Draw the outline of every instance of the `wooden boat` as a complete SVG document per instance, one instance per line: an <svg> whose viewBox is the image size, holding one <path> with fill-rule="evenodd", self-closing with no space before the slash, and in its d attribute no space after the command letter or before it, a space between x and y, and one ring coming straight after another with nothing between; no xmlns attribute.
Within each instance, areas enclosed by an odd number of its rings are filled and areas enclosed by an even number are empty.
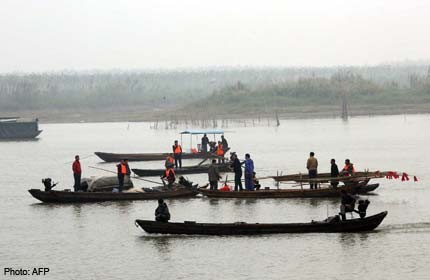
<svg viewBox="0 0 430 280"><path fill-rule="evenodd" d="M380 186L378 183L374 184L369 184L365 181L357 184L340 186L336 188L328 187L323 187L316 189L290 189L263 189L252 191L228 191L210 190L206 187L202 187L198 189L200 193L208 197L219 198L302 198L325 197L340 197L339 191L343 189L352 194L364 194L373 191Z"/></svg>
<svg viewBox="0 0 430 280"><path fill-rule="evenodd" d="M184 167L177 169L175 169L175 174L180 175L186 174L190 174L207 173L208 171L209 165L205 164L207 165L195 166L190 166ZM160 176L164 174L165 170L166 169L132 169L133 172L138 176ZM223 164L217 164L218 168L220 172L231 172L233 171L229 168L230 164L231 163L227 163Z"/></svg>
<svg viewBox="0 0 430 280"><path fill-rule="evenodd" d="M148 161L165 160L169 153L115 153L95 152L95 154L105 162L118 162L123 159L127 159L130 161ZM214 154L210 153L199 152L197 153L182 153L182 159L198 159L213 158L218 157Z"/></svg>
<svg viewBox="0 0 430 280"><path fill-rule="evenodd" d="M197 223L193 221L186 221L182 223L166 223L147 220L136 220L135 224L140 227L145 231L149 233L168 234L183 234L216 235L249 235L268 234L291 233L311 233L344 232L352 232L371 231L378 227L387 215L387 211L361 219L360 218L334 222L326 221L317 222L313 221L309 223L257 223L249 224L244 222L228 223Z"/></svg>
<svg viewBox="0 0 430 280"><path fill-rule="evenodd" d="M114 153L98 152L94 153L105 162L118 162L123 159L127 159L130 161L148 161L165 160L170 153ZM184 135L190 135L190 151L194 150L196 153L186 152L182 152L182 159L196 159L215 158L218 156L213 152L203 152L193 147L192 142L192 136L206 134L210 135L211 134L213 135L215 141L215 135L224 134L224 130L197 130L199 131L192 130L188 130L180 132L181 138L180 143L183 148L182 142L183 144L182 137ZM225 154L229 151L229 148L226 149Z"/></svg>
<svg viewBox="0 0 430 280"><path fill-rule="evenodd" d="M43 202L52 203L84 203L91 202L114 201L137 200L143 200L170 199L196 196L199 192L194 188L178 188L174 190L147 192L123 192L119 193L105 192L81 192L59 191L53 190L49 191L45 191L38 189L30 189L29 192L35 198Z"/></svg>
<svg viewBox="0 0 430 280"><path fill-rule="evenodd" d="M319 173L316 179L309 179L307 174L295 174L276 176L270 176L276 181L281 182L290 181L301 182L305 182L326 183L336 181L344 182L357 181L365 179L383 178L386 172L382 172L376 171L374 172L367 171L363 172L355 172L353 176L349 176L331 177L331 173Z"/></svg>

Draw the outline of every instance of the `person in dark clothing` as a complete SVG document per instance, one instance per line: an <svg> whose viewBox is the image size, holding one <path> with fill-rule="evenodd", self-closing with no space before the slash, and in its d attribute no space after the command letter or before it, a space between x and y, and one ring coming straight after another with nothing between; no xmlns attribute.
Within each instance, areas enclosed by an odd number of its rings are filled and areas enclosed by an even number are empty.
<svg viewBox="0 0 430 280"><path fill-rule="evenodd" d="M347 220L346 219L346 212L352 212L354 211L356 199L351 195L352 194L347 193L343 188L340 193L341 195L341 200L340 213L339 213L342 218L343 221Z"/></svg>
<svg viewBox="0 0 430 280"><path fill-rule="evenodd" d="M258 190L261 188L261 184L260 186L259 181L256 176L256 172L253 172L253 181L255 189Z"/></svg>
<svg viewBox="0 0 430 280"><path fill-rule="evenodd" d="M369 204L370 204L370 201L366 199L367 200L359 200L358 203L358 208L357 206L358 212L357 210L354 212L358 213L361 219L365 218L367 209Z"/></svg>
<svg viewBox="0 0 430 280"><path fill-rule="evenodd" d="M218 182L221 177L219 171L219 170L216 164L216 159L214 159L213 158L212 163L209 167L208 172L208 177L210 185L210 190L218 190Z"/></svg>
<svg viewBox="0 0 430 280"><path fill-rule="evenodd" d="M178 144L178 140L176 140L175 139L174 144L172 147L174 155L175 163L175 168L182 168L182 149L181 145Z"/></svg>
<svg viewBox="0 0 430 280"><path fill-rule="evenodd" d="M155 211L155 220L159 222L168 222L170 219L170 213L167 204L162 200L164 199L159 199L158 202L158 206Z"/></svg>
<svg viewBox="0 0 430 280"><path fill-rule="evenodd" d="M125 176L130 176L131 172L128 164L128 160L127 159L123 159L117 166L117 173L119 185L118 190L118 192L122 192L124 184L124 180Z"/></svg>
<svg viewBox="0 0 430 280"><path fill-rule="evenodd" d="M204 133L204 135L201 140L202 150L202 152L208 152L208 148L209 140L206 133L205 135Z"/></svg>
<svg viewBox="0 0 430 280"><path fill-rule="evenodd" d="M228 143L223 134L221 137L222 140L221 141L223 149L225 152L228 150Z"/></svg>
<svg viewBox="0 0 430 280"><path fill-rule="evenodd" d="M74 178L74 191L76 192L80 190L81 186L81 176L82 172L81 168L79 155L77 155L75 156L75 160L73 163L72 167Z"/></svg>
<svg viewBox="0 0 430 280"><path fill-rule="evenodd" d="M338 167L335 161L335 159L331 159L331 177L334 178L339 176L339 172ZM331 186L335 188L338 186L339 182L340 181L331 181Z"/></svg>
<svg viewBox="0 0 430 280"><path fill-rule="evenodd" d="M241 191L243 190L242 181L242 164L238 158L236 153L231 153L231 158L232 162L231 167L233 170L235 174L235 185L234 190L237 191Z"/></svg>

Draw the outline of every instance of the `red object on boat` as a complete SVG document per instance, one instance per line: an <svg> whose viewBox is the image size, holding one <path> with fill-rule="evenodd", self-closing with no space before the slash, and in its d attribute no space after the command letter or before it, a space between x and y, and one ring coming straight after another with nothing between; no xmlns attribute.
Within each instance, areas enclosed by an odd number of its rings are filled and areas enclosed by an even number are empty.
<svg viewBox="0 0 430 280"><path fill-rule="evenodd" d="M414 176L414 182L417 182L418 180L416 176Z"/></svg>
<svg viewBox="0 0 430 280"><path fill-rule="evenodd" d="M221 188L220 187L220 191L231 191L230 187L226 184Z"/></svg>

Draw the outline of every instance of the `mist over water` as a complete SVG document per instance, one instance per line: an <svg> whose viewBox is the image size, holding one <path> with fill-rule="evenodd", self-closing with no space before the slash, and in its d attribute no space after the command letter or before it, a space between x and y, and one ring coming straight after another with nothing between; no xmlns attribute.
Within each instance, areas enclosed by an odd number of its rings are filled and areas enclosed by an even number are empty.
<svg viewBox="0 0 430 280"><path fill-rule="evenodd" d="M3 226L0 236L0 267L28 268L42 266L50 268L50 272L44 279L121 279L129 278L168 279L284 279L288 277L296 279L361 279L365 276L371 279L425 279L430 272L427 262L430 245L430 217L428 159L430 155L428 144L430 115L408 115L402 116L367 117L353 118L346 123L338 119L282 120L280 127L268 126L266 122L257 123L253 126L230 125L225 135L232 149L242 157L250 152L259 176L272 175L279 171L286 173L305 172L306 160L310 151L314 151L319 161L319 172L329 172L331 158L336 158L340 167L345 158L350 158L357 170L387 170L404 171L419 178L419 182L379 179L380 186L373 195L366 196L371 202L368 215L387 210L389 215L375 232L351 234L297 234L225 237L148 235L134 225L135 218L153 219L156 201L109 202L90 204L64 205L39 203L26 191L30 188L42 188L41 178L50 177L60 182L58 189L72 188L71 163L75 154L81 154L84 177L94 175L109 175L101 171L88 168L94 166L115 171L115 163L101 163L92 153L96 151L115 152L159 152L168 151L181 130L150 129L150 123L102 123L42 124L43 133L38 141L0 142L2 194L0 198L0 214ZM323 219L339 211L339 199L211 199L198 197L167 201L174 221L194 220L202 222L304 222ZM130 162L131 168L161 168L164 162ZM186 176L202 186L207 180L207 174ZM189 138L183 137L183 148L189 148ZM183 165L195 164L200 161L184 160ZM141 181L134 180L137 186L151 186ZM265 180L263 186L273 186L273 182ZM194 145L200 139L193 138Z"/></svg>

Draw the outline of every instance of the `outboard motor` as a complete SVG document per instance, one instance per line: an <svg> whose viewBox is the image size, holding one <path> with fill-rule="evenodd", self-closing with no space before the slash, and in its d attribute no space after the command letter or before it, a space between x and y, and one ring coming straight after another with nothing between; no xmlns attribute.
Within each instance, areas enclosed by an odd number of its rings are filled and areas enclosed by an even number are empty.
<svg viewBox="0 0 430 280"><path fill-rule="evenodd" d="M358 203L358 208L357 206L358 211L357 211L361 219L363 219L366 215L366 211L370 202L370 201L366 199L367 200L359 200Z"/></svg>
<svg viewBox="0 0 430 280"><path fill-rule="evenodd" d="M47 192L49 191L57 185L59 183L56 183L52 184L52 179L50 178L44 178L46 179L42 179L42 183L43 183L45 187L45 191Z"/></svg>

